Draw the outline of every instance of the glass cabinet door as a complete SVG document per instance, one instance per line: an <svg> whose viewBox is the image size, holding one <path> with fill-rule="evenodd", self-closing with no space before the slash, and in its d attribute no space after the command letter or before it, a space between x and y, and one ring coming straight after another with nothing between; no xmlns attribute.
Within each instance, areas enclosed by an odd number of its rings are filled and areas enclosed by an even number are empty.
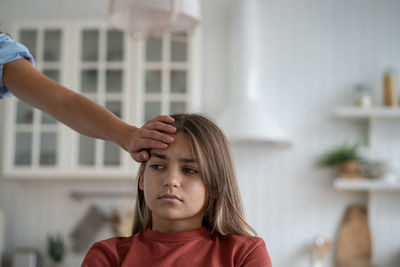
<svg viewBox="0 0 400 267"><path fill-rule="evenodd" d="M121 31L108 29L90 28L81 30L79 73L80 85L79 89L81 93L103 106L120 118L124 119L123 109L124 101L124 78L126 66L124 41L125 37ZM122 165L121 157L123 152L116 144L111 142L91 139L81 135L78 142L78 158L77 165L81 167L93 167L97 168L112 167L117 167Z"/></svg>
<svg viewBox="0 0 400 267"><path fill-rule="evenodd" d="M15 100L15 118L14 123L15 127L14 142L14 155L13 164L14 166L38 169L41 168L56 168L58 161L58 143L59 131L58 122L48 115L20 101ZM21 28L18 34L18 40L27 46L33 56L34 56L37 69L50 78L60 83L60 77L62 70L62 66L61 62L62 58L61 48L62 40L62 29L58 28Z"/></svg>
<svg viewBox="0 0 400 267"><path fill-rule="evenodd" d="M190 65L188 53L189 43L189 36L186 32L173 34L166 34L161 38L148 38L145 42L145 50L143 58L143 90L145 100L143 114L143 122L155 116L162 114L166 114L183 113L188 112L189 106L189 93L191 89L189 86L188 75L190 72Z"/></svg>

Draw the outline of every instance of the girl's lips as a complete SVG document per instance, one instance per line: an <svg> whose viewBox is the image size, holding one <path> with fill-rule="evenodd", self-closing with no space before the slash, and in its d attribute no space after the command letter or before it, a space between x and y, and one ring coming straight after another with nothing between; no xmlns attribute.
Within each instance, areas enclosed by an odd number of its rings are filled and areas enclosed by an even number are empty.
<svg viewBox="0 0 400 267"><path fill-rule="evenodd" d="M163 199L169 201L182 201L182 199L177 196L173 194L165 194L161 196L160 195L159 199Z"/></svg>

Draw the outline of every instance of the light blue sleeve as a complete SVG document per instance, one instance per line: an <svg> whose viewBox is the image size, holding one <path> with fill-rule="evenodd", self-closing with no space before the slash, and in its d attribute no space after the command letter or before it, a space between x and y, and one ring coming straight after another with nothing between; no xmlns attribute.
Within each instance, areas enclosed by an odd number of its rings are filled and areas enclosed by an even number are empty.
<svg viewBox="0 0 400 267"><path fill-rule="evenodd" d="M27 58L34 66L34 60L27 47L26 47L20 43L16 42L12 39L6 34L0 34L0 99L6 97L13 96L4 85L3 82L3 65L12 61L22 58Z"/></svg>

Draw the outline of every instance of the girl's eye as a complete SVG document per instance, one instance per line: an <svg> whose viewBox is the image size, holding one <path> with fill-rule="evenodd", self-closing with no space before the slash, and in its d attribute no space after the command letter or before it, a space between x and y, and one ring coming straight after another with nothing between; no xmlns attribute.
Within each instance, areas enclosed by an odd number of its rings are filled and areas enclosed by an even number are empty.
<svg viewBox="0 0 400 267"><path fill-rule="evenodd" d="M185 167L184 169L183 167L183 171L186 173L190 174L194 174L198 173L198 171L194 169Z"/></svg>
<svg viewBox="0 0 400 267"><path fill-rule="evenodd" d="M160 170L164 168L162 165L156 164L152 164L150 167L156 170Z"/></svg>

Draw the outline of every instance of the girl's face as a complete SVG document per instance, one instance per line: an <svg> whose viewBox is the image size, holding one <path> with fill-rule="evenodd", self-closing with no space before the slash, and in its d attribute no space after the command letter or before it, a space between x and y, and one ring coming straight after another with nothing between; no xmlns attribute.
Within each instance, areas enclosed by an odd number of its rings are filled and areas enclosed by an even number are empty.
<svg viewBox="0 0 400 267"><path fill-rule="evenodd" d="M193 155L186 137L181 132L173 135L175 141L164 150L153 149L150 154L150 158L147 162L143 174L140 178L139 185L140 189L144 191L145 200L148 207L152 212L152 230L162 232L176 232L196 229L201 227L203 217L202 210L205 200L206 190Z"/></svg>

